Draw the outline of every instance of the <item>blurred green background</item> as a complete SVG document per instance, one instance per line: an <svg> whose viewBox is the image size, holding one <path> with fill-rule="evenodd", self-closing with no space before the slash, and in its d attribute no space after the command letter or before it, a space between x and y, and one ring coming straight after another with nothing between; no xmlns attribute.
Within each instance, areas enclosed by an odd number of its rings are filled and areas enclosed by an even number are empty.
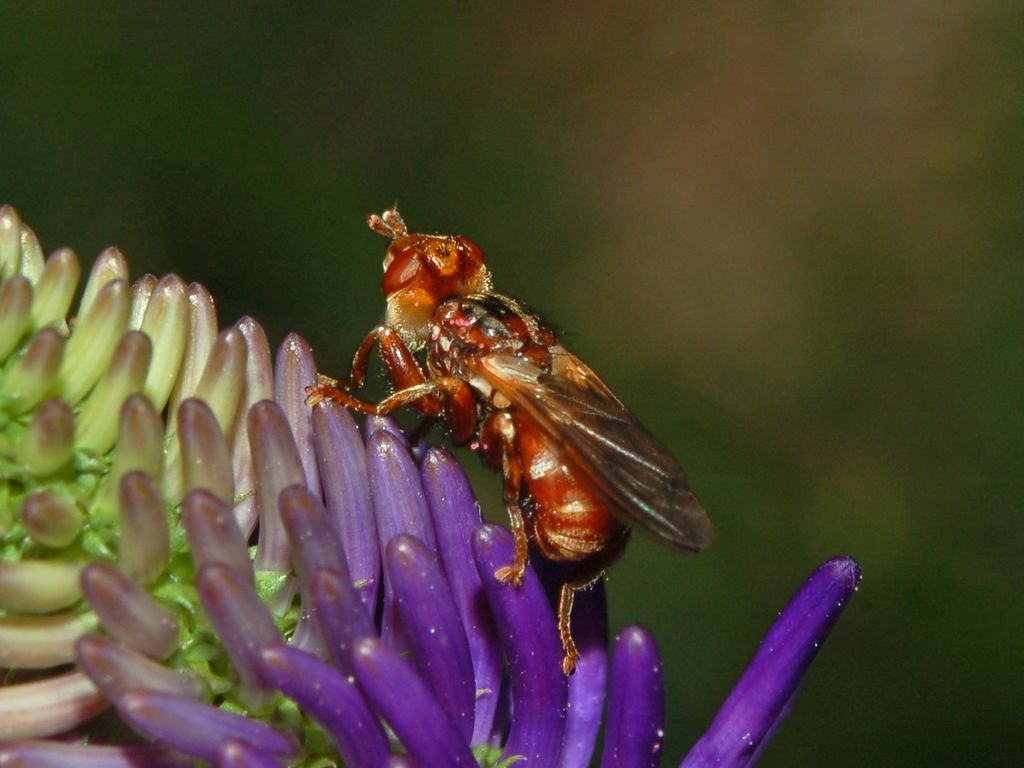
<svg viewBox="0 0 1024 768"><path fill-rule="evenodd" d="M893 2L548 5L378 3L366 8L218 3L213 7L5 4L0 25L0 200L13 204L50 250L69 244L87 263L109 243L122 247L136 273L173 271L211 287L224 325L247 313L264 323L274 344L293 329L312 342L322 369L339 373L382 309L378 286L384 242L366 229L361 216L398 202L413 229L465 233L485 247L500 290L523 299L564 329L567 342L680 458L719 531L712 549L687 562L638 539L608 581L615 628L638 621L654 630L664 653L669 716L665 765L675 764L705 727L789 593L827 556L846 552L862 562L864 582L812 669L800 699L761 765L1002 765L1014 763L1022 749L1021 523L1024 258L1024 14L1018 2ZM473 474L486 510L502 517L497 481Z"/></svg>

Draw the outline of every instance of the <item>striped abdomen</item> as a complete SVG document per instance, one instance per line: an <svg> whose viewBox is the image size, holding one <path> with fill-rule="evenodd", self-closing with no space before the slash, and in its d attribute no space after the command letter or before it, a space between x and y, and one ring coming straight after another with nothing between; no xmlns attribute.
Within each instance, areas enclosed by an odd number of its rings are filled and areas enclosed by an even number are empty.
<svg viewBox="0 0 1024 768"><path fill-rule="evenodd" d="M551 560L568 561L582 560L600 551L620 534L624 526L615 518L604 496L587 484L582 473L567 464L559 447L529 421L516 414L514 418L517 447L523 475L521 489L527 528L531 539L543 555Z"/></svg>

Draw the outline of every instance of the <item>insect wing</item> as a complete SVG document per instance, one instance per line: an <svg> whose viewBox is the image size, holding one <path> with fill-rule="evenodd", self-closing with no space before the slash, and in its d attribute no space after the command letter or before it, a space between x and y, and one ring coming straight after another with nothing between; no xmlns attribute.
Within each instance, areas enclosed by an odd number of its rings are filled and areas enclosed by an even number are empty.
<svg viewBox="0 0 1024 768"><path fill-rule="evenodd" d="M707 545L713 536L713 529L707 514L689 488L682 468L632 415L594 373L579 359L559 348L554 348L553 373L547 373L525 360L511 355L489 355L481 360L482 373L494 387L530 417L557 445L562 446L572 461L612 502L616 515L626 523L646 531L680 552L693 553Z"/></svg>

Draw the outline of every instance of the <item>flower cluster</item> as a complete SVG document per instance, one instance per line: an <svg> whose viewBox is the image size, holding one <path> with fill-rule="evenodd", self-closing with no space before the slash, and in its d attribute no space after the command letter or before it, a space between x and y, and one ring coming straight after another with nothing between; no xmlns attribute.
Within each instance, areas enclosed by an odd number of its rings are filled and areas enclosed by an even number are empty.
<svg viewBox="0 0 1024 768"><path fill-rule="evenodd" d="M288 336L273 356L261 327L248 317L219 332L213 301L202 286L145 275L129 283L125 258L110 248L93 265L73 322L67 320L79 277L78 260L65 248L44 259L38 241L10 207L0 208L0 667L0 766L116 768L208 764L223 766L502 766L516 764L566 768L589 765L605 714L602 768L660 765L664 715L660 664L653 638L638 626L622 630L609 653L603 589L579 595L573 625L582 659L569 679L561 673L561 648L544 584L531 568L518 590L492 578L511 559L512 537L501 528L483 524L467 481L453 458L437 447L410 446L392 421L371 417L361 435L348 412L327 401L307 408L303 389L317 377L311 350L299 336ZM857 564L839 557L820 566L781 612L735 689L681 766L750 766L788 708L807 667L858 582Z"/></svg>

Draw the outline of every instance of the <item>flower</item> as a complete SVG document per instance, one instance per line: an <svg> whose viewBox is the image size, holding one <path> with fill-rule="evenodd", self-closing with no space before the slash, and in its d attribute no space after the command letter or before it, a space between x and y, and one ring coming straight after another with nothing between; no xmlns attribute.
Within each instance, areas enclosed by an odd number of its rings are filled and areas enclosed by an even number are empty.
<svg viewBox="0 0 1024 768"><path fill-rule="evenodd" d="M0 766L182 766L199 760L220 766L451 766L523 764L569 768L590 763L605 706L607 710L602 767L659 765L664 717L660 663L653 637L639 626L623 629L607 655L607 616L602 586L579 596L573 627L581 657L573 677L561 674L561 647L542 578L531 567L519 588L499 583L492 574L512 558L511 535L483 522L469 485L453 457L437 447L411 446L390 419L369 418L362 436L348 412L329 401L307 408L303 388L317 377L312 352L300 336L287 336L273 359L264 333L250 317L218 333L213 301L201 286L145 275L129 285L125 260L113 249L103 252L90 273L74 324L66 320L78 277L77 259L65 248L44 261L37 239L9 207L0 208L0 491L0 665L8 669L0 699ZM682 766L751 765L787 710L807 667L857 583L858 566L845 557L821 565L781 612L744 675Z"/></svg>

